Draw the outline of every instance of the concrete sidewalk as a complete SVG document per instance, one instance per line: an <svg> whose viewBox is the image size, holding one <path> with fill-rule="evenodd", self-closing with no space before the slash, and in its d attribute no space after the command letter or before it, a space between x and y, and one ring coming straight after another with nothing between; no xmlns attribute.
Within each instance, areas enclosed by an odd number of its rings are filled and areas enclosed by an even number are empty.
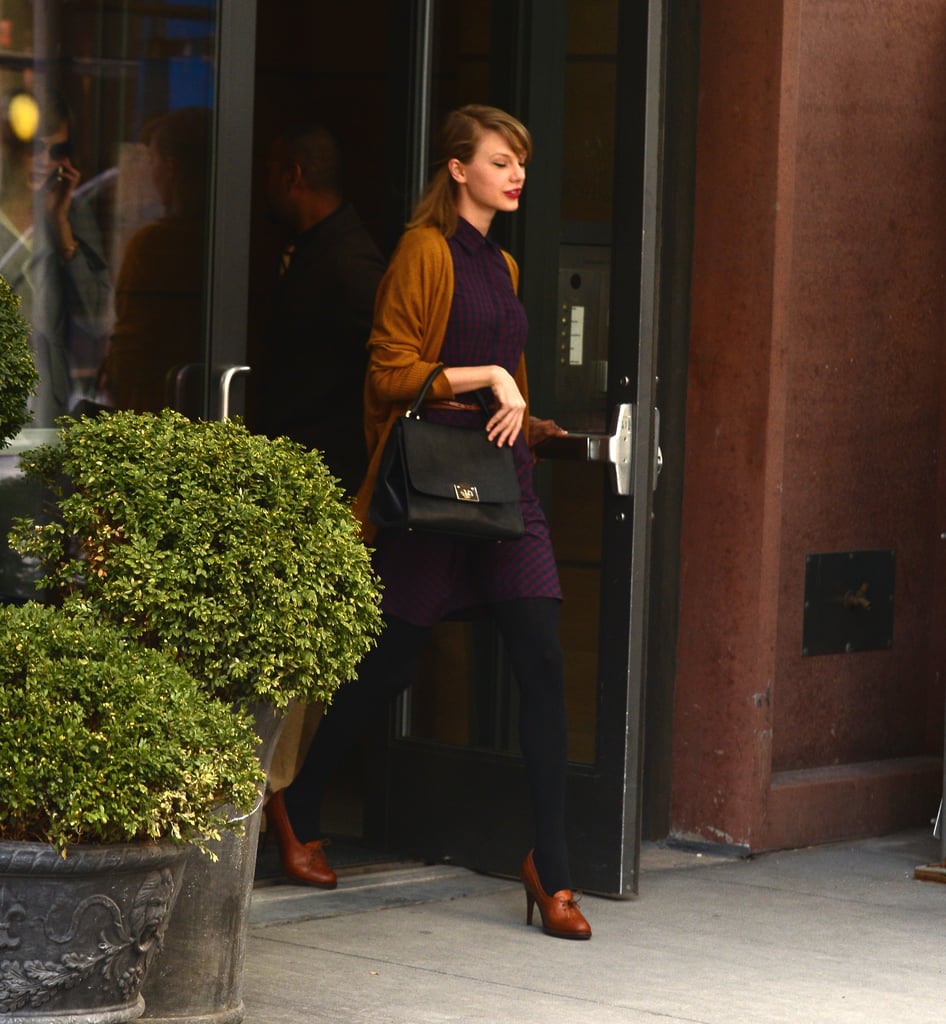
<svg viewBox="0 0 946 1024"><path fill-rule="evenodd" d="M255 890L245 978L246 1024L303 1024L315 1022L357 1022L361 1024L430 1024L478 1022L485 1024L673 1024L775 1024L779 1022L841 1024L938 1024L946 1018L946 885L914 880L914 868L939 860L939 843L926 831L735 860L653 847L644 850L640 898L626 903L585 896L583 906L595 932L590 942L564 942L525 927L525 897L520 885L446 866L416 867L345 877L334 894L284 884Z"/></svg>

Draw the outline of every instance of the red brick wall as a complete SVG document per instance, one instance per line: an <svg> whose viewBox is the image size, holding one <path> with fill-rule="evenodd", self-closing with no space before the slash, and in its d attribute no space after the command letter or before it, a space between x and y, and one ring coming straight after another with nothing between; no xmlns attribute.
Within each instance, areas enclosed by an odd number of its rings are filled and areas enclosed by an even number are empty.
<svg viewBox="0 0 946 1024"><path fill-rule="evenodd" d="M906 0L894 6L851 0L757 4L750 0L703 0L695 240L685 479L681 620L675 718L673 831L758 848L885 830L935 813L937 768L919 756L942 754L941 627L939 578L945 525L938 502L946 259L946 58L946 3ZM875 548L896 551L895 631L892 651L801 657L806 554Z"/></svg>

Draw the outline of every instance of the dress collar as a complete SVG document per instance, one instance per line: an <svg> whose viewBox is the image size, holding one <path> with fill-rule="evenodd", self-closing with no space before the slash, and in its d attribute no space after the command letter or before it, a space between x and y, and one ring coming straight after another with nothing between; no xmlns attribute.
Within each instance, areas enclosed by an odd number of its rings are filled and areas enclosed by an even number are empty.
<svg viewBox="0 0 946 1024"><path fill-rule="evenodd" d="M458 216L457 221L457 227L453 237L469 254L477 254L486 247L495 248L495 244L488 237L481 234L479 230L462 217Z"/></svg>

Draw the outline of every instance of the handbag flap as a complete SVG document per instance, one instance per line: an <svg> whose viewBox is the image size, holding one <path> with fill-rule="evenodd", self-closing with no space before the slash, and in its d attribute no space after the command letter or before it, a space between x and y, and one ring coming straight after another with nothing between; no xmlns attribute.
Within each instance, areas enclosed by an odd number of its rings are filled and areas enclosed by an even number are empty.
<svg viewBox="0 0 946 1024"><path fill-rule="evenodd" d="M404 417L401 422L404 457L411 486L417 491L436 497L475 502L506 503L518 501L521 495L511 447L499 448L488 440L484 429L465 429Z"/></svg>

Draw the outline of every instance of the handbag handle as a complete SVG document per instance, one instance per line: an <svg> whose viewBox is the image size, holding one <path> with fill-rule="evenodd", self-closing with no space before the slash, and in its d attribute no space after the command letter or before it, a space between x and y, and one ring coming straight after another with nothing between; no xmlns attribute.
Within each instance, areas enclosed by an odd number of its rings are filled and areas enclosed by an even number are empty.
<svg viewBox="0 0 946 1024"><path fill-rule="evenodd" d="M405 413L408 418L419 418L419 411L433 382L439 374L447 368L443 364L439 364L430 372L422 386L420 391L417 397ZM481 393L478 389L474 394L485 416L489 419L490 411Z"/></svg>

